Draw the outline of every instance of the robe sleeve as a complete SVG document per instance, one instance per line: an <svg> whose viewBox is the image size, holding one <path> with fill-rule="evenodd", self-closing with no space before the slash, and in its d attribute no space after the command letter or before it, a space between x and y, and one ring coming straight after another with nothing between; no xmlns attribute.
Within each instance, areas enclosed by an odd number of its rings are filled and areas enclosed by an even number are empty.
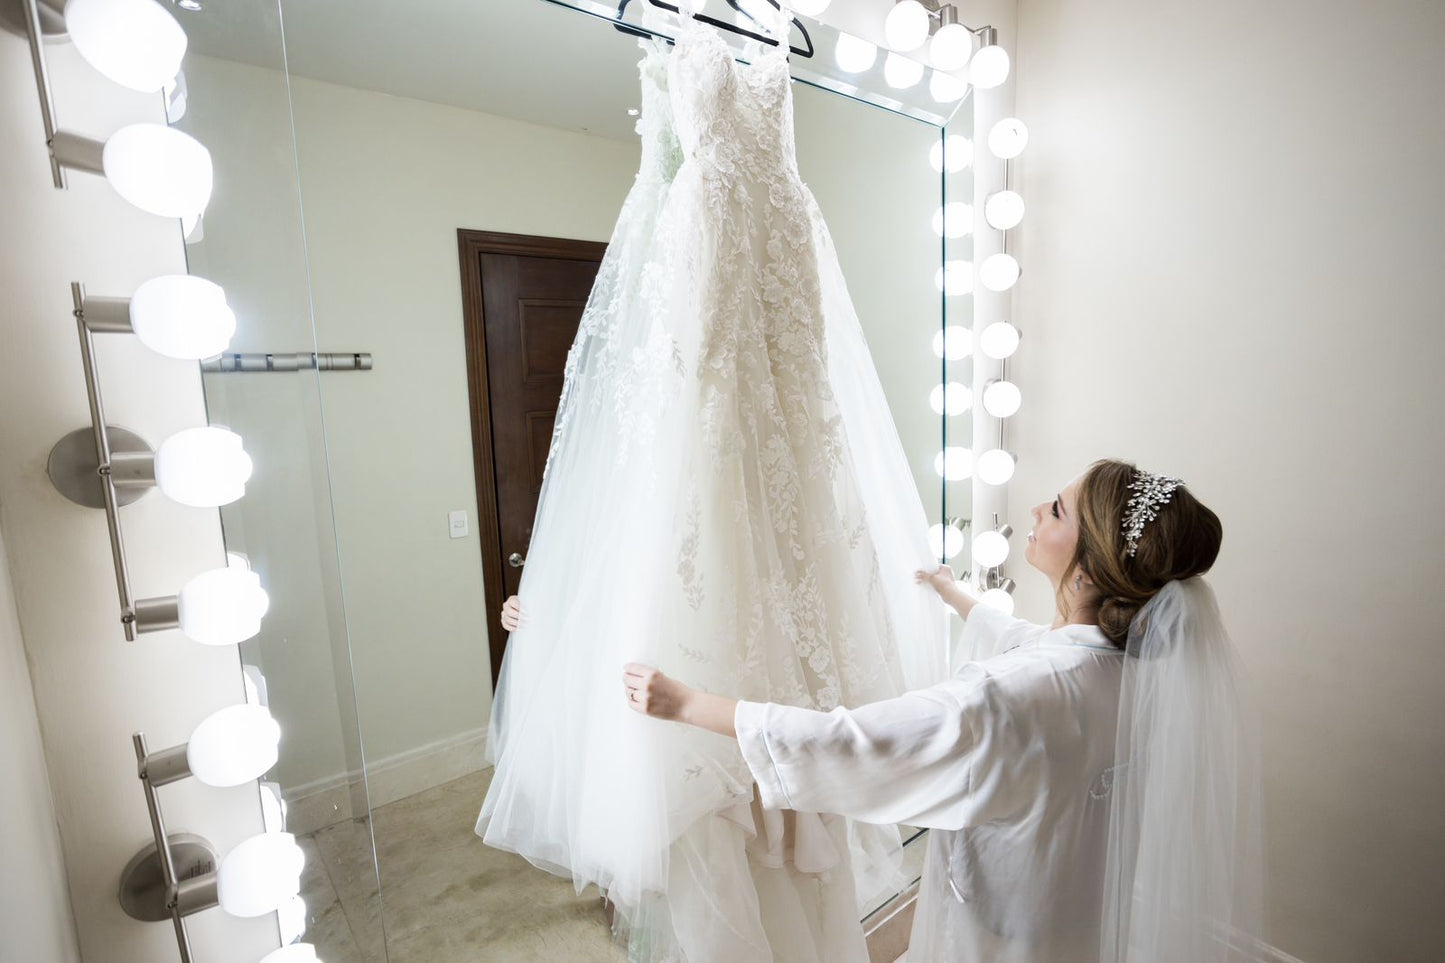
<svg viewBox="0 0 1445 963"><path fill-rule="evenodd" d="M954 650L953 666L961 667L972 661L982 661L1035 640L1046 631L1045 627L1016 618L982 603L972 606Z"/></svg>
<svg viewBox="0 0 1445 963"><path fill-rule="evenodd" d="M739 702L734 722L742 753L760 789L763 807L834 813L874 823L905 823L924 827L957 829L968 820L971 763L977 743L966 706L960 702L960 680L853 709L838 708L828 713L774 704ZM985 689L984 673L977 671L970 691Z"/></svg>

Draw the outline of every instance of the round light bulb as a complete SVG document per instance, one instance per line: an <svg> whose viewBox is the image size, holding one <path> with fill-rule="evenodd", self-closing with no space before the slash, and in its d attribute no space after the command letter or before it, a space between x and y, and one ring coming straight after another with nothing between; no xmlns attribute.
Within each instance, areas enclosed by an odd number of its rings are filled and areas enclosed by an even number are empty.
<svg viewBox="0 0 1445 963"><path fill-rule="evenodd" d="M261 781L258 786L263 818L263 825L266 832L283 832L285 828L287 805L283 798L279 784L272 781Z"/></svg>
<svg viewBox="0 0 1445 963"><path fill-rule="evenodd" d="M983 408L991 415L998 418L1010 417L1019 410L1021 403L1021 392L1014 383L1004 380L996 380L985 386L982 397Z"/></svg>
<svg viewBox="0 0 1445 963"><path fill-rule="evenodd" d="M260 623L270 603L256 573L230 568L207 571L192 579L183 586L178 596L180 629L190 639L204 644L217 645L235 644L256 635L260 630Z"/></svg>
<svg viewBox="0 0 1445 963"><path fill-rule="evenodd" d="M958 382L949 382L935 386L930 395L930 404L936 414L952 416L961 414L971 409L972 399L968 387Z"/></svg>
<svg viewBox="0 0 1445 963"><path fill-rule="evenodd" d="M875 64L878 52L877 46L870 42L846 33L839 33L835 49L835 59L840 70L849 73L860 73L869 69Z"/></svg>
<svg viewBox="0 0 1445 963"><path fill-rule="evenodd" d="M934 464L935 472L946 481L955 481L967 478L972 474L972 451L967 448L949 446L939 453L935 458Z"/></svg>
<svg viewBox="0 0 1445 963"><path fill-rule="evenodd" d="M228 504L242 497L253 470L252 460L244 450L241 437L228 429L216 425L181 431L165 440L155 454L155 476L157 485L171 499L185 505L212 508Z"/></svg>
<svg viewBox="0 0 1445 963"><path fill-rule="evenodd" d="M885 79L889 86L898 89L905 89L913 87L921 80L924 69L923 64L896 53L890 52L885 60L884 71Z"/></svg>
<svg viewBox="0 0 1445 963"><path fill-rule="evenodd" d="M1017 192L1006 190L993 193L985 200L985 218L988 224L996 229L1006 230L1017 226L1024 217L1025 207L1023 199Z"/></svg>
<svg viewBox="0 0 1445 963"><path fill-rule="evenodd" d="M1001 449L991 449L978 456L975 467L977 477L986 484L995 485L1005 485L1014 475L1015 462L1011 454Z"/></svg>
<svg viewBox="0 0 1445 963"><path fill-rule="evenodd" d="M164 356L184 360L198 360L215 356L225 351L235 331L236 319L220 286L203 278L184 275L164 275L145 281L130 298L129 313L134 334L150 349Z"/></svg>
<svg viewBox="0 0 1445 963"><path fill-rule="evenodd" d="M950 74L936 70L931 74L929 88L931 97L938 103L951 103L961 100L968 93L968 86L967 82Z"/></svg>
<svg viewBox="0 0 1445 963"><path fill-rule="evenodd" d="M233 916L251 918L274 912L281 906L299 893L301 872L304 865L304 855L291 833L264 833L240 843L223 858L217 873L217 896L222 909Z"/></svg>
<svg viewBox="0 0 1445 963"><path fill-rule="evenodd" d="M120 128L104 143L102 165L106 178L124 199L143 210L162 217L183 218L196 216L206 208L212 190L213 172L210 154L200 142L179 130L158 124L140 123Z"/></svg>
<svg viewBox="0 0 1445 963"><path fill-rule="evenodd" d="M974 148L970 139L958 134L951 134L944 139L934 143L930 150L930 163L935 172L957 173L967 168L972 164L974 156Z"/></svg>
<svg viewBox="0 0 1445 963"><path fill-rule="evenodd" d="M1026 125L1017 118L1006 118L997 122L990 130L987 140L990 151L1000 159L1012 159L1022 153L1028 143L1028 131Z"/></svg>
<svg viewBox="0 0 1445 963"><path fill-rule="evenodd" d="M1018 281L1021 271L1018 261L1009 254L997 253L986 258L980 266L978 273L978 280L986 289L996 292L1006 291Z"/></svg>
<svg viewBox="0 0 1445 963"><path fill-rule="evenodd" d="M1009 544L1007 538L998 531L988 531L979 534L974 538L972 548L973 559L976 565L985 568L992 568L1001 565L1007 558L1009 554Z"/></svg>
<svg viewBox="0 0 1445 963"><path fill-rule="evenodd" d="M979 340L980 349L987 357L997 360L1003 360L1013 355L1020 344L1020 334L1017 328L1007 321L998 321L987 326L981 334Z"/></svg>
<svg viewBox="0 0 1445 963"><path fill-rule="evenodd" d="M243 684L247 704L265 706L269 705L268 690L265 678L259 667L251 664L242 664Z"/></svg>
<svg viewBox="0 0 1445 963"><path fill-rule="evenodd" d="M991 89L1000 85L1007 79L1010 63L1007 51L996 45L990 45L982 48L974 54L969 65L969 80L978 89Z"/></svg>
<svg viewBox="0 0 1445 963"><path fill-rule="evenodd" d="M996 588L985 591L979 598L979 603L998 610L1007 615L1012 615L1014 611L1014 600L1012 595L1003 589Z"/></svg>
<svg viewBox="0 0 1445 963"><path fill-rule="evenodd" d="M285 944L293 944L304 934L306 927L307 908L303 898L297 895L281 905L277 911L280 935L284 949L292 949ZM310 957L301 956L300 960L316 960L314 948ZM295 944L309 948L310 944Z"/></svg>
<svg viewBox="0 0 1445 963"><path fill-rule="evenodd" d="M199 213L182 218L183 240L188 244L195 244L204 239L204 220L202 214Z"/></svg>
<svg viewBox="0 0 1445 963"><path fill-rule="evenodd" d="M793 13L811 17L815 17L822 13L829 5L832 0L791 0L788 5Z"/></svg>
<svg viewBox="0 0 1445 963"><path fill-rule="evenodd" d="M887 43L894 51L907 52L915 50L922 46L928 39L930 23L928 11L916 0L900 0L886 16L884 27Z"/></svg>
<svg viewBox="0 0 1445 963"><path fill-rule="evenodd" d="M280 734L279 726L264 707L242 704L221 709L208 717L193 731L187 746L187 758L192 773L201 783L218 788L237 786L257 778L277 763Z"/></svg>
<svg viewBox="0 0 1445 963"><path fill-rule="evenodd" d="M929 56L934 65L941 70L948 71L957 70L966 64L972 51L972 36L966 27L958 23L943 25L933 36L929 44Z"/></svg>
<svg viewBox="0 0 1445 963"><path fill-rule="evenodd" d="M166 123L173 125L179 122L184 116L187 108L188 96L188 85L183 71L179 71L173 79L165 84L162 91L165 99Z"/></svg>
<svg viewBox="0 0 1445 963"><path fill-rule="evenodd" d="M271 952L261 959L260 963L319 963L319 958L313 945L308 943L293 943ZM284 904L277 912L287 908ZM301 907L304 919L304 902ZM299 900L299 896L292 899Z"/></svg>
<svg viewBox="0 0 1445 963"><path fill-rule="evenodd" d="M958 238L971 233L973 224L973 210L969 204L955 201L946 204L936 210L933 219L933 229L937 235L951 239Z"/></svg>
<svg viewBox="0 0 1445 963"><path fill-rule="evenodd" d="M951 559L957 556L962 550L964 546L964 538L962 532L954 526L938 524L931 527L929 531L930 552L934 558L941 557L947 559Z"/></svg>
<svg viewBox="0 0 1445 963"><path fill-rule="evenodd" d="M972 331L966 327L959 325L948 325L935 334L933 341L933 351L937 357L952 361L956 361L968 356L972 350Z"/></svg>
<svg viewBox="0 0 1445 963"><path fill-rule="evenodd" d="M186 34L174 17L155 0L67 0L64 6L66 30L77 51L93 67L113 82L130 89L146 93L158 92L176 77L187 47Z"/></svg>
<svg viewBox="0 0 1445 963"><path fill-rule="evenodd" d="M969 294L973 289L973 267L971 262L959 260L947 261L936 273L935 278L936 287L946 295L951 296Z"/></svg>

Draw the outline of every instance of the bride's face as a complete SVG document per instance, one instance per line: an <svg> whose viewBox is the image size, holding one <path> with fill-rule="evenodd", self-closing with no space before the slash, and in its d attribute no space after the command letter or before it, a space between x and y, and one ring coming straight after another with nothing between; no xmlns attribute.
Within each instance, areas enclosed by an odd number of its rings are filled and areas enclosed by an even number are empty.
<svg viewBox="0 0 1445 963"><path fill-rule="evenodd" d="M1027 561L1057 584L1073 557L1078 542L1078 531L1076 510L1079 479L1076 478L1052 499L1033 508L1034 529L1028 534L1025 555Z"/></svg>

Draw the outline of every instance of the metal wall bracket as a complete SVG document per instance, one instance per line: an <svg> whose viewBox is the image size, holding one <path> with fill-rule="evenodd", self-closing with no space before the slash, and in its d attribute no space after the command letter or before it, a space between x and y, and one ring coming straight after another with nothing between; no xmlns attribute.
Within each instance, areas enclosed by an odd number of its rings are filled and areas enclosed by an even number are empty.
<svg viewBox="0 0 1445 963"><path fill-rule="evenodd" d="M320 371L368 371L373 369L373 356L368 352L287 353L227 353L202 363L202 371L209 373L264 373L291 372L314 369Z"/></svg>
<svg viewBox="0 0 1445 963"><path fill-rule="evenodd" d="M87 427L73 431L66 435L52 448L47 465L47 474L55 488L70 501L88 508L104 509L106 505L104 490L105 481L100 470L93 428ZM116 490L116 502L121 506L133 503L149 492L154 485L153 450L138 434L114 425L105 427L112 455L110 471ZM148 462L150 482L139 483L147 473L144 466ZM122 480L120 466L123 462L126 466L125 473L130 479ZM127 460L123 455L139 455Z"/></svg>
<svg viewBox="0 0 1445 963"><path fill-rule="evenodd" d="M218 905L218 856L205 838L187 834L167 835L156 791L158 787L189 775L184 745L149 754L144 732L132 735L139 775L143 785L154 841L131 859L122 873L120 884L120 901L127 914L138 920L156 922L172 920L182 963L194 963L185 921L186 917Z"/></svg>
<svg viewBox="0 0 1445 963"><path fill-rule="evenodd" d="M44 42L55 44L69 42L63 14L63 0L39 0L38 7L39 21ZM26 0L0 0L0 28L23 37L29 36L26 23L28 17Z"/></svg>
<svg viewBox="0 0 1445 963"><path fill-rule="evenodd" d="M165 921L172 918L171 894L166 882L160 851L152 842L135 855L121 873L119 897L122 908L132 918L147 922ZM191 834L177 833L168 836L170 855L178 883L199 880L215 872L219 855L205 838ZM208 882L214 890L215 880L213 876Z"/></svg>

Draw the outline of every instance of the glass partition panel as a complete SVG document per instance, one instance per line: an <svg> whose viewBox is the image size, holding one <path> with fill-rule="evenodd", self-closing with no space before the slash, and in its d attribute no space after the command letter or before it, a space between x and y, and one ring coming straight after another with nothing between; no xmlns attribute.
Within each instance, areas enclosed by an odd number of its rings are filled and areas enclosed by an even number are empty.
<svg viewBox="0 0 1445 963"><path fill-rule="evenodd" d="M240 646L249 697L266 704L282 729L280 760L261 784L269 826L295 833L306 857L300 904L290 904L281 915L282 938L290 941L300 929L329 963L385 958L380 905L334 525L320 380L364 376L360 373L318 369L280 9L277 3L247 2L175 7L191 39L181 87L172 99L172 122L209 146L215 171L215 192L202 220L187 233L187 255L191 272L221 284L237 317L237 330L226 355L203 364L203 382L210 421L239 432L255 465L246 497L220 510L230 564L250 566L270 597L261 633Z"/></svg>

